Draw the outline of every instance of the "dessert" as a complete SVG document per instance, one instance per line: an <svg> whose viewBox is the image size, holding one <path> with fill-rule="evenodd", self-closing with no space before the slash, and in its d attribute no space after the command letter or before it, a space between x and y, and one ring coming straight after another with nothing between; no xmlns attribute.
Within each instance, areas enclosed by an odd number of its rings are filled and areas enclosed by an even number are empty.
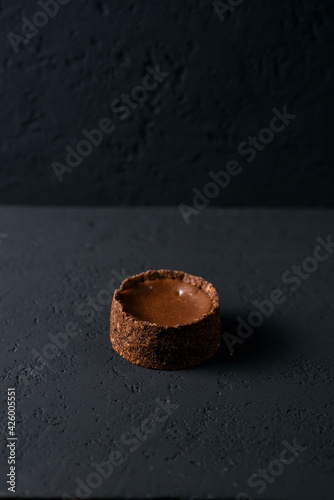
<svg viewBox="0 0 334 500"><path fill-rule="evenodd" d="M186 368L200 363L211 357L220 346L220 326L219 295L213 285L202 278L178 271L162 270L155 271L151 270L125 279L119 289L115 291L112 303L110 319L110 336L113 347L123 357L133 363L150 368L170 370Z"/></svg>

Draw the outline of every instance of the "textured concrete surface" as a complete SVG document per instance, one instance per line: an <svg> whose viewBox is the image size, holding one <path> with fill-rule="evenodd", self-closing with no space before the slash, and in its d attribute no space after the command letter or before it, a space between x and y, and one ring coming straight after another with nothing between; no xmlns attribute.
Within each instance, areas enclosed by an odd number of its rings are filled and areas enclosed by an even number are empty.
<svg viewBox="0 0 334 500"><path fill-rule="evenodd" d="M219 206L310 206L333 206L332 188L334 180L332 165L333 72L332 67L334 2L329 0L242 1L221 23L211 0L155 2L151 0L116 2L104 0L73 0L60 7L57 14L15 53L7 37L10 32L22 36L23 16L31 21L40 8L36 0L0 1L0 22L2 37L0 56L1 159L0 198L2 203L106 205L125 204L169 204L190 203L193 187L201 188L206 182L209 170L219 171L230 159L243 160L245 173L213 202ZM82 130L95 128L104 116L114 120L116 129L59 184L51 166L53 161L64 162L66 145L74 147L83 139ZM280 109L284 106L298 117L291 126L274 138L250 165L237 152L238 145L268 125L274 107ZM146 65L160 65L162 71L169 73L169 77L123 120L111 110L110 103L133 90L144 79Z"/></svg>
<svg viewBox="0 0 334 500"><path fill-rule="evenodd" d="M232 499L244 491L253 498L297 500L332 500L334 485L333 373L334 323L333 292L334 253L318 265L318 269L302 281L297 291L282 282L282 275L312 256L319 237L325 239L333 229L334 211L234 210L208 209L186 227L177 209L168 208L106 209L7 208L0 209L1 231L9 235L0 243L1 267L0 297L2 413L8 387L15 387L17 395L17 490L14 496L58 497L65 493L76 497L117 498L179 497ZM109 298L106 289L118 284L123 275L161 267L181 270L200 275L213 282L220 294L223 331L235 334L238 315L245 319L255 308L254 301L264 301L278 287L287 298L243 344L237 343L233 357L225 347L210 361L194 369L171 372L153 371L130 364L113 351L109 339ZM277 463L286 443L294 441L305 449L278 475L270 473L261 494L255 493L261 487L248 484L258 469L279 471ZM6 497L5 473L7 469L5 444L6 428L2 425L0 496ZM108 478L102 479L99 466L110 459L115 464ZM167 419L158 407L169 399ZM59 334L69 330L70 323L75 324L71 337ZM56 341L64 347L52 349ZM152 411L159 420L152 423ZM102 469L110 472L110 463Z"/></svg>

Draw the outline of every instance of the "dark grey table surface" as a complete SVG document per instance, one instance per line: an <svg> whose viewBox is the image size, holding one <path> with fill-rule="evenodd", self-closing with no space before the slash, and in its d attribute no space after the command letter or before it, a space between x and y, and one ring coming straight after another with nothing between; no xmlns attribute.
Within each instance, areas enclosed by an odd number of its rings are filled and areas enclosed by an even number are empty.
<svg viewBox="0 0 334 500"><path fill-rule="evenodd" d="M334 255L332 248L323 246L333 230L334 210L205 210L185 224L177 208L125 208L87 209L2 207L0 211L1 306L1 376L2 398L1 496L123 498L163 497L241 499L243 491L252 498L273 499L332 499L334 494L333 362L334 340ZM111 292L124 276L150 269L176 269L202 276L214 283L220 293L223 338L222 348L213 359L196 368L174 372L150 370L130 364L113 351L109 338L109 315ZM6 401L8 387L15 387L17 408L16 440L16 493L7 492ZM285 302L276 304L251 335L242 342L237 330L240 316L246 321L250 312L258 310L254 302L267 300L277 288ZM292 265L301 265L308 269L297 282ZM227 332L234 336L233 356L227 350ZM318 260L311 259L316 249Z"/></svg>

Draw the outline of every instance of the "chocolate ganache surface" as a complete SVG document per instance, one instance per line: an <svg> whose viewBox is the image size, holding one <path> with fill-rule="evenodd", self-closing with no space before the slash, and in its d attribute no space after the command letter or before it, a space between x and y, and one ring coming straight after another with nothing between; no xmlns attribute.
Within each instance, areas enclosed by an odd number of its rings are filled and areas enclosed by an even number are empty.
<svg viewBox="0 0 334 500"><path fill-rule="evenodd" d="M165 278L161 279L148 280L137 283L133 286L122 291L120 298L124 311L139 320L146 321L157 324L175 326L181 324L190 323L201 317L210 310L212 306L212 302L208 294L198 287L184 281L176 279Z"/></svg>

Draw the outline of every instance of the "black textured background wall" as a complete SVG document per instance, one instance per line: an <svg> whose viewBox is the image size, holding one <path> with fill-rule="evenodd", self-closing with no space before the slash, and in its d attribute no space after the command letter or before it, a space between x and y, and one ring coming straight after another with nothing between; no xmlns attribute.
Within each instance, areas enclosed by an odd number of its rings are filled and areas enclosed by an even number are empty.
<svg viewBox="0 0 334 500"><path fill-rule="evenodd" d="M201 193L211 178L209 172L223 171L230 160L237 160L243 170L212 201L212 205L333 206L334 171L331 167L333 132L333 26L334 2L330 0L228 0L214 4L207 0L171 0L167 2L148 0L40 0L2 0L0 4L2 42L0 50L1 66L1 202L35 204L168 204L191 203L196 187ZM102 127L103 131L89 137L90 143L82 131ZM276 119L281 114L291 116Z"/></svg>

